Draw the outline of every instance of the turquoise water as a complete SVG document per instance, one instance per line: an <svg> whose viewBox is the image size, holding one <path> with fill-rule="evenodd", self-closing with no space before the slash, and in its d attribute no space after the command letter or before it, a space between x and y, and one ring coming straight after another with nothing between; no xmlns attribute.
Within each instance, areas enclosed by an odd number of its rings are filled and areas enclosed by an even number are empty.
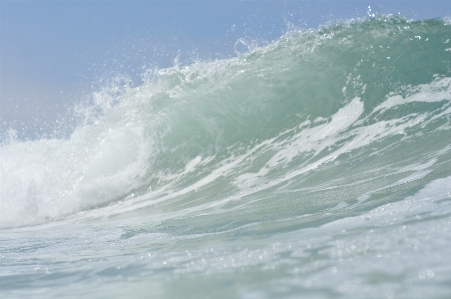
<svg viewBox="0 0 451 299"><path fill-rule="evenodd" d="M273 43L241 53L235 58L148 71L146 84L132 88L122 79L113 80L91 96L91 103L73 108L79 123L69 138L43 138L31 141L16 140L13 133L1 146L0 285L2 297L65 298L351 298L449 298L451 294L451 26L448 19L417 21L382 16L365 20L339 23L310 31L291 31Z"/></svg>

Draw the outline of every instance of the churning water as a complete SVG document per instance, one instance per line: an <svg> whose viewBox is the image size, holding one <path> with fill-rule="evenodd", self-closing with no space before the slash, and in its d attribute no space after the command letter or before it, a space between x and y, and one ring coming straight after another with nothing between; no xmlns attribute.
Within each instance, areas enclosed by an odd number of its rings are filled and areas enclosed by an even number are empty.
<svg viewBox="0 0 451 299"><path fill-rule="evenodd" d="M267 46L253 49L234 58L159 70L148 84L133 88L112 83L92 96L94 104L76 108L83 119L69 138L43 138L31 141L10 139L1 145L0 284L2 297L69 298L451 298L451 24L445 19L414 21L384 16L365 20L331 25L315 31L292 31Z"/></svg>

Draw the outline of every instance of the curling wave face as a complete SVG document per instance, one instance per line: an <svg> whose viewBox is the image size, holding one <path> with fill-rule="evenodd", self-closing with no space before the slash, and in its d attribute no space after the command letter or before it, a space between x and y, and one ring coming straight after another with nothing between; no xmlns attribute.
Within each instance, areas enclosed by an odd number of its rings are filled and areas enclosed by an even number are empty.
<svg viewBox="0 0 451 299"><path fill-rule="evenodd" d="M343 23L308 32L291 31L272 44L241 54L236 58L154 71L154 80L133 89L118 78L91 96L92 103L73 108L80 122L69 138L43 138L32 141L11 139L1 144L0 183L0 257L1 261L0 288L8 298L124 298L198 298L213 294L218 298L421 298L449 298L451 275L449 250L451 231L451 32L448 20L408 21L398 18L380 16L370 19Z"/></svg>
<svg viewBox="0 0 451 299"><path fill-rule="evenodd" d="M377 204L396 199L400 194L435 178L449 175L451 95L451 45L448 25L444 19L414 22L388 17L338 25L311 32L292 31L265 47L255 49L236 58L155 71L155 80L135 88L113 84L92 95L93 104L77 108L84 118L68 139L44 139L32 141L9 140L1 146L1 194L0 227L31 225L57 219L85 210L107 209L109 214L120 214L140 210L160 202L168 209L188 215L192 213L225 214L226 219L234 208L249 206L263 218L270 206L277 205L277 213L271 216L308 214L338 205L342 207L368 199L388 186L396 185L399 191L375 200ZM413 175L419 178L398 185L399 180ZM253 221L246 212L237 212L244 218Z"/></svg>

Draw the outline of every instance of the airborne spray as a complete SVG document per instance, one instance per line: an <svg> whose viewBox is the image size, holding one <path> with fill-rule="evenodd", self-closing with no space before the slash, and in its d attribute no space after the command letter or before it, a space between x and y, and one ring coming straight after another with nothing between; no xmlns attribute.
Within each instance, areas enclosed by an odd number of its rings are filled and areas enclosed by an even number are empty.
<svg viewBox="0 0 451 299"><path fill-rule="evenodd" d="M83 297L83 289L92 289L96 281L104 281L102 294L120 294L130 279L137 294L174 298L183 293L192 298L202 297L202 289L189 289L193 280L228 298L246 297L322 297L370 298L381 290L381 297L394 298L397 293L409 298L420 292L428 297L446 297L449 293L451 269L445 261L449 261L451 169L451 39L449 22L442 20L411 21L389 16L371 16L365 20L340 23L309 31L291 31L264 47L252 47L243 53L243 43L236 46L239 57L158 70L153 73L154 79L141 86L110 87L93 95L94 105L77 110L85 117L69 138L50 138L24 142L15 140L2 145L0 222L6 238L14 238L2 260L6 272L18 262L25 247L40 248L42 265L57 257L59 264L46 263L49 273L72 280L75 293ZM25 290L49 283L44 274L38 278L11 282ZM86 271L91 258L96 260L96 271ZM62 295L63 290L57 284L52 291L54 296ZM52 236L36 237L43 231L50 232ZM70 258L63 255L69 250L75 253ZM64 233L64 227L70 227L71 233Z"/></svg>

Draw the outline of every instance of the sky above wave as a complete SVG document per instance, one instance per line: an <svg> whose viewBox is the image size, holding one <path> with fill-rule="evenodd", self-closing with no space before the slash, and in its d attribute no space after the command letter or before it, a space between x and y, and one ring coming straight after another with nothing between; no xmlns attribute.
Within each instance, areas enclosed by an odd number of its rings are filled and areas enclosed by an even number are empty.
<svg viewBox="0 0 451 299"><path fill-rule="evenodd" d="M0 115L1 134L11 126L26 135L56 121L55 115L60 114L69 106L103 83L95 83L101 78L110 78L120 74L128 74L139 84L139 77L145 69L162 68L172 66L176 57L183 63L187 64L195 60L211 60L235 56L235 42L241 38L261 44L277 39L292 26L299 28L316 28L320 25L337 20L364 17L374 13L401 15L415 19L427 19L451 15L451 3L447 0L422 0L366 1L358 0L336 1L118 1L22 1L1 0L0 5Z"/></svg>

